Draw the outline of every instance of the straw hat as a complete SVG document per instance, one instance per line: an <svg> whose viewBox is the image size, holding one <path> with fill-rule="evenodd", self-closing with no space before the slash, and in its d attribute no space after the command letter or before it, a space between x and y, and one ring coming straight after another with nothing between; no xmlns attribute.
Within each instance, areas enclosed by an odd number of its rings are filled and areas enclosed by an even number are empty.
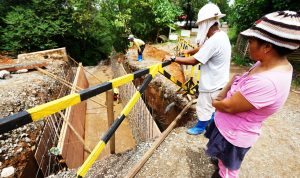
<svg viewBox="0 0 300 178"><path fill-rule="evenodd" d="M299 48L300 42L300 12L288 11L278 11L266 15L257 21L255 23L252 27L240 33L248 37L255 37L281 47L287 48L293 50Z"/></svg>

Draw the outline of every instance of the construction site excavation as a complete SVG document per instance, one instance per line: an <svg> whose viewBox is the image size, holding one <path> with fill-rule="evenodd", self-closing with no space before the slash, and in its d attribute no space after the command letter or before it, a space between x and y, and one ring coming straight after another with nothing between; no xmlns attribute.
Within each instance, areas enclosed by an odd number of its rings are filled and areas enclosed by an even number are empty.
<svg viewBox="0 0 300 178"><path fill-rule="evenodd" d="M1 177L47 177L51 178L74 177L192 177L211 177L217 168L205 153L206 144L208 140L202 134L196 136L187 134L186 130L197 122L195 103L196 96L192 86L197 85L196 76L188 88L180 88L191 78L187 76L197 75L197 67L195 67L195 74L191 74L191 68L183 67L176 63L161 60L167 55L174 55L179 46L174 41L160 44L146 45L142 61L136 61L138 55L135 48L130 48L125 54L117 53L112 53L109 59L101 62L96 66L85 66L76 62L75 57L69 56L65 48L61 48L31 53L21 54L15 59L0 57L0 69L10 71L0 81L1 92L0 97L0 117L10 121L0 123L8 125L5 128L1 127L0 140L0 167ZM300 140L299 123L300 113L298 107L300 103L300 94L291 91L286 105L276 114L267 121L260 140L245 159L246 164L242 165L240 177L289 177L300 177L299 167L300 161ZM237 66L231 63L231 74L245 72L248 68ZM292 134L290 139L284 139ZM21 123L17 118L22 118Z"/></svg>

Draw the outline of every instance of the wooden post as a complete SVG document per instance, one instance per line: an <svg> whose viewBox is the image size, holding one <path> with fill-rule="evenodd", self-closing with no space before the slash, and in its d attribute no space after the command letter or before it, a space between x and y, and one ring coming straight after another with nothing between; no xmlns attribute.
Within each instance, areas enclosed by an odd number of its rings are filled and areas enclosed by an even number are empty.
<svg viewBox="0 0 300 178"><path fill-rule="evenodd" d="M106 92L106 96L107 112L108 124L108 128L110 128L110 127L114 121L114 114L113 103L114 99L113 96L114 98L113 94L114 95L112 90L110 90ZM115 133L110 139L110 152L111 154L115 154Z"/></svg>

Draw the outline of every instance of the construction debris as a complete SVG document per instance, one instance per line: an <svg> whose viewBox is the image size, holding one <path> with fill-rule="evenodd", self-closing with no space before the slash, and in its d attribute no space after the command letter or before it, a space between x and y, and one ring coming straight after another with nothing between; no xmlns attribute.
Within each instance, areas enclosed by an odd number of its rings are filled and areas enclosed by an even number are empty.
<svg viewBox="0 0 300 178"><path fill-rule="evenodd" d="M36 67L43 67L47 66L47 62L45 61L31 61L27 62L27 61L25 62L12 64L0 65L0 70L6 70L12 72L19 71L17 70L30 69L34 69Z"/></svg>

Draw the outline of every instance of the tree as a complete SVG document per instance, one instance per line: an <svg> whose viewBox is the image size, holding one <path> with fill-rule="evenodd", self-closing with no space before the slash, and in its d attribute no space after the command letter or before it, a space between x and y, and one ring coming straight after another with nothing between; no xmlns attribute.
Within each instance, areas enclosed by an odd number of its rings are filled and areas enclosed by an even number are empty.
<svg viewBox="0 0 300 178"><path fill-rule="evenodd" d="M223 19L222 17L222 20L227 20L228 16L230 12L229 4L229 0L211 0L211 2L217 5L220 9L223 14L227 14L226 15Z"/></svg>
<svg viewBox="0 0 300 178"><path fill-rule="evenodd" d="M2 43L1 48L5 50L11 51L17 53L21 51L27 51L40 50L52 48L59 46L55 40L56 36L61 36L70 28L70 24L67 23L68 16L66 16L66 11L62 5L64 1L56 0L50 0L46 1L38 0L32 0L32 3L18 4L14 4L15 6L10 7L11 10L7 12L3 19L3 27L1 31L1 35Z"/></svg>
<svg viewBox="0 0 300 178"><path fill-rule="evenodd" d="M235 2L231 9L230 18L229 16L230 23L232 26L236 26L237 32L238 33L250 27L257 20L264 15L275 11L285 10L289 9L290 10L299 11L300 7L300 4L298 0L288 0L284 1L272 0L235 0Z"/></svg>
<svg viewBox="0 0 300 178"><path fill-rule="evenodd" d="M66 46L70 55L81 61L86 65L92 65L105 58L110 54L112 47L119 51L126 49L128 44L127 37L131 33L147 41L153 41L157 38L158 34L168 32L168 26L173 23L177 16L182 13L180 7L168 0L90 0L49 0L45 1L41 0L8 0L4 1L0 1L0 7L2 18L0 20L0 40L0 49L14 52L14 53L34 51Z"/></svg>
<svg viewBox="0 0 300 178"><path fill-rule="evenodd" d="M97 1L93 0L68 0L68 5L72 10L71 14L72 24L72 28L69 29L65 35L63 41L64 46L66 46L68 51L73 55L80 61L84 63L84 65L93 65L97 64L101 60L107 58L111 51L113 42L113 37L111 33L112 29L110 27L111 24L108 22L107 18L102 15L98 10Z"/></svg>
<svg viewBox="0 0 300 178"><path fill-rule="evenodd" d="M173 4L167 0L163 1L159 0L150 0L146 1L142 0L105 0L99 2L100 12L109 22L114 30L112 31L112 35L115 39L114 48L119 51L126 49L128 44L127 38L129 34L133 34L138 37L146 41L155 41L159 33L163 32L168 31L168 25L173 23L176 18L181 12L180 8Z"/></svg>
<svg viewBox="0 0 300 178"><path fill-rule="evenodd" d="M189 1L183 0L179 0L175 1L175 0L172 2L183 9L183 13L187 15L190 15L190 17L188 17L188 19L197 20L197 15L201 7L202 7L210 1L206 0L187 0ZM190 7L190 8L188 7L189 5Z"/></svg>

